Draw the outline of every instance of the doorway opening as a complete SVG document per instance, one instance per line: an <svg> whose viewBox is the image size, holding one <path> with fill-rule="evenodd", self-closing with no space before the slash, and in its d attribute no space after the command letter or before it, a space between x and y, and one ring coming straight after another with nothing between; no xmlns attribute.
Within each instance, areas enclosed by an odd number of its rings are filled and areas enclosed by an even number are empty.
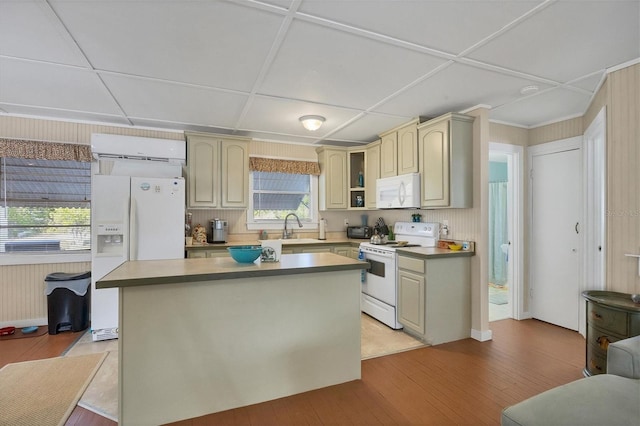
<svg viewBox="0 0 640 426"><path fill-rule="evenodd" d="M521 248L522 222L521 218L522 206L522 197L520 171L522 167L522 147L514 145L491 143L489 151L489 253L488 258L489 286L488 291L489 311L489 322L510 318L521 319L520 307L521 281L519 275L521 270Z"/></svg>

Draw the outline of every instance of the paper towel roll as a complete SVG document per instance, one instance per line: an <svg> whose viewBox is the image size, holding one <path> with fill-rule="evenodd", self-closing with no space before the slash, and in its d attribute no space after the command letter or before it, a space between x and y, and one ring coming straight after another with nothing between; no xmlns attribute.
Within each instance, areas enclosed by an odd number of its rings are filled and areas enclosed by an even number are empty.
<svg viewBox="0 0 640 426"><path fill-rule="evenodd" d="M321 240L325 240L326 238L326 220L322 218L321 217L319 224L319 239Z"/></svg>

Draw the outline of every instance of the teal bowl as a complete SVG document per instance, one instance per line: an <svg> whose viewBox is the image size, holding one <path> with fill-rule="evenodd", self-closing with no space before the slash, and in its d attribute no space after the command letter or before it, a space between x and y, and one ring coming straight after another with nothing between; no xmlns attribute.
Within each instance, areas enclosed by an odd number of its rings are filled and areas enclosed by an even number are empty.
<svg viewBox="0 0 640 426"><path fill-rule="evenodd" d="M234 246L232 247L228 247L227 249L234 260L239 263L253 263L260 255L262 251L262 246Z"/></svg>

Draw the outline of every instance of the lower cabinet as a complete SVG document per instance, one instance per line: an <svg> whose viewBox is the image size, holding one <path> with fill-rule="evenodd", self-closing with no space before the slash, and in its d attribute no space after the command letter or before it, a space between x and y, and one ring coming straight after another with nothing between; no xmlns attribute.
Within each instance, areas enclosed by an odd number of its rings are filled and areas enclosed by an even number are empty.
<svg viewBox="0 0 640 426"><path fill-rule="evenodd" d="M187 251L187 258L203 258L226 257L230 257L229 252L225 249L215 249L209 250L205 249L195 250L191 250Z"/></svg>
<svg viewBox="0 0 640 426"><path fill-rule="evenodd" d="M321 247L305 247L301 248L299 252L302 253L312 253L329 252L333 252L333 250L331 246L325 246Z"/></svg>
<svg viewBox="0 0 640 426"><path fill-rule="evenodd" d="M419 334L424 335L425 331L425 276L403 270L399 270L398 275L398 298L402 307L399 312L399 321L403 324L405 328L409 328Z"/></svg>
<svg viewBox="0 0 640 426"><path fill-rule="evenodd" d="M435 258L429 259L398 255L398 317L406 332L432 345L458 340L470 337L471 331L471 320L470 257Z"/></svg>

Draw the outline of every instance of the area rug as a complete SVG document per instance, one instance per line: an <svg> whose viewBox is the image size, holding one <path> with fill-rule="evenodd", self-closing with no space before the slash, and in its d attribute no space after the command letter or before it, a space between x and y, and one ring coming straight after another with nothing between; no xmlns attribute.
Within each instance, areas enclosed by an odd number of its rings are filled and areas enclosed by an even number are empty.
<svg viewBox="0 0 640 426"><path fill-rule="evenodd" d="M71 357L62 357L8 364L0 370L0 425L23 426L47 426L63 425L71 414L85 389L106 357L105 353Z"/></svg>
<svg viewBox="0 0 640 426"><path fill-rule="evenodd" d="M489 287L489 302L496 305L503 305L508 303L508 291L499 289L493 287Z"/></svg>

